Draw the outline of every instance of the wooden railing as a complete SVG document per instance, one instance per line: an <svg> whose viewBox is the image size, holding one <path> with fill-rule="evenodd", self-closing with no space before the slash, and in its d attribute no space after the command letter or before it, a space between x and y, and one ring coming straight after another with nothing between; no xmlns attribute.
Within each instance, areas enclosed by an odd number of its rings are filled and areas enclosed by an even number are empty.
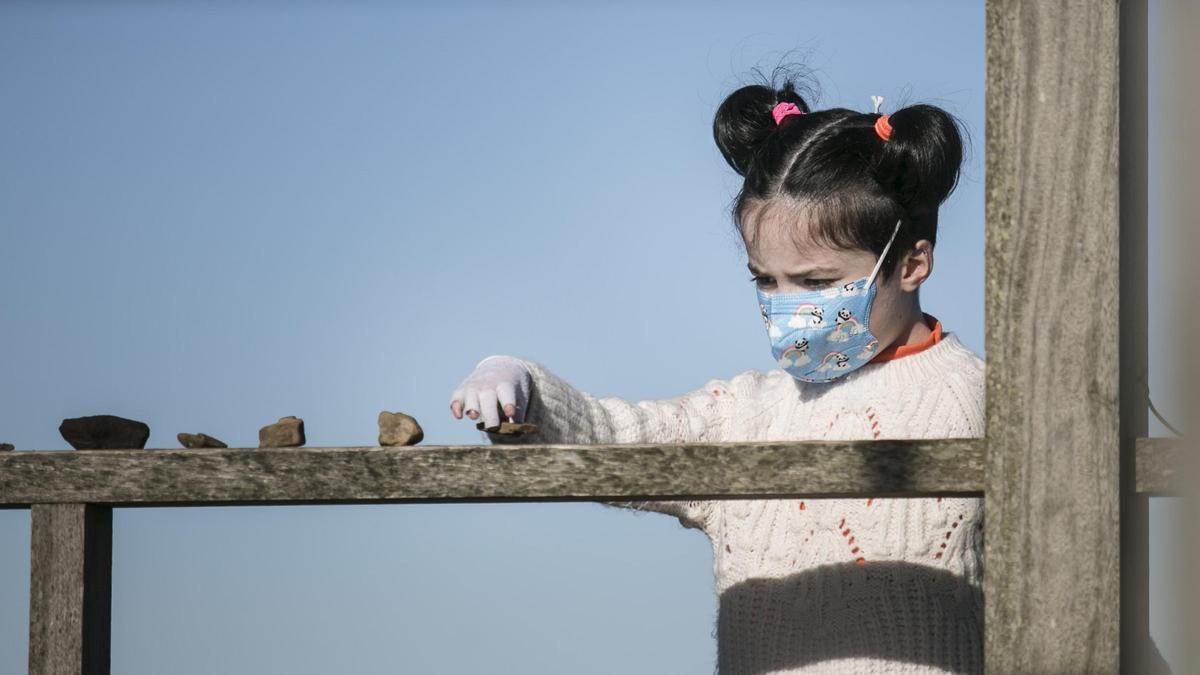
<svg viewBox="0 0 1200 675"><path fill-rule="evenodd" d="M418 501L563 500L634 496L689 495L695 497L774 497L794 494L904 496L957 492L983 493L984 465L983 439L905 441L868 441L848 443L731 443L707 445L506 445L394 447L106 450L102 451L12 452L0 457L0 506L58 503L101 503L116 506L375 503Z"/></svg>

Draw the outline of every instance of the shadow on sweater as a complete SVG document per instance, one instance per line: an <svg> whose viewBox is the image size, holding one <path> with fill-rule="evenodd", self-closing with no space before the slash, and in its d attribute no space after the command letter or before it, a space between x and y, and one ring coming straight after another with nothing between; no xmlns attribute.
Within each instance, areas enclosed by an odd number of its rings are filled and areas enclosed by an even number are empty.
<svg viewBox="0 0 1200 675"><path fill-rule="evenodd" d="M718 624L718 673L744 675L795 669L834 659L871 658L941 669L953 673L983 673L984 612L982 590L949 571L903 561L869 561L864 564L848 563L823 565L783 578L753 578L733 585L721 594ZM1143 637L1145 652L1136 672L1148 675L1171 675L1172 671L1146 627Z"/></svg>
<svg viewBox="0 0 1200 675"><path fill-rule="evenodd" d="M843 658L876 658L935 667L954 673L982 673L983 651L983 591L954 573L929 566L899 561L869 561L864 564L850 563L818 566L784 578L753 578L733 585L721 594L718 624L719 673L762 673L797 668L828 660Z"/></svg>

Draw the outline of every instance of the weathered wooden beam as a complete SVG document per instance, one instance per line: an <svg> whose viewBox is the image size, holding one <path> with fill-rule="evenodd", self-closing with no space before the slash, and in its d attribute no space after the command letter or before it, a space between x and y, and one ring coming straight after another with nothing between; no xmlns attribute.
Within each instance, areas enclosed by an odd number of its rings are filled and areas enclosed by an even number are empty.
<svg viewBox="0 0 1200 675"><path fill-rule="evenodd" d="M979 495L983 485L984 440L970 439L900 441L731 443L688 445L623 444L611 445L467 445L402 447L178 449L7 452L0 456L0 504L82 502L137 506L297 503L301 504L418 501L576 500L814 496L916 496L962 494Z"/></svg>
<svg viewBox="0 0 1200 675"><path fill-rule="evenodd" d="M986 277L987 427L985 625L985 664L991 673L1117 673L1119 665L1120 559L1120 486L1118 256L1118 3L1074 1L1052 3L986 0Z"/></svg>
<svg viewBox="0 0 1200 675"><path fill-rule="evenodd" d="M33 504L31 511L31 561L29 655L29 675L108 675L110 665L112 508L104 506L64 503L60 504Z"/></svg>
<svg viewBox="0 0 1200 675"><path fill-rule="evenodd" d="M71 453L46 450L0 454L0 508L26 508L31 503L77 502L85 500L129 506L185 506L200 487L218 482L227 487L223 494L208 488L195 504L246 503L340 503L406 501L567 501L616 496L599 492L620 478L614 473L587 476L587 482L570 487L577 466L598 460L611 473L621 461L660 473L668 467L670 483L630 476L639 483L621 484L624 491L650 485L656 492L640 498L684 498L701 494L697 482L712 483L713 476L700 476L714 466L699 466L719 454L716 446L638 449L634 446L508 446L505 453L524 452L526 456L464 456L497 446L424 446L419 456L409 448L234 448L186 450L108 450L78 454L81 460L60 460ZM825 496L882 495L880 477L893 474L892 496L983 494L984 441L977 438L944 441L864 441L904 448L911 466L919 464L942 474L906 483L896 466L867 471L868 454L835 456L858 443L828 443L780 444L778 451L803 464L786 477L775 476L775 489L783 479L803 482L805 472L817 477L806 487L798 482L787 495ZM1138 438L1138 491L1150 496L1176 495L1180 487L1176 482L1178 448L1172 438ZM485 474L491 479L489 492L473 497L461 489L444 490L445 477L425 469L436 466L443 472L464 462L473 468L462 476ZM296 493L295 473L305 472L305 480L327 486L341 479L342 493L306 500ZM723 484L713 498L737 498L739 486L753 484L748 496L769 496L772 486L762 476ZM769 467L769 443L739 458L721 458L728 471L739 471L730 461ZM531 473L529 464L556 452L564 456L546 460ZM398 479L423 472L427 475L398 486ZM348 474L371 479L348 483ZM318 476L332 466L337 476ZM932 454L926 444L945 447ZM270 476L277 469L293 476ZM329 462L312 453L331 455ZM113 458L116 464L106 467L106 458ZM884 464L894 464L896 458L885 458ZM521 476L503 476L516 469ZM119 485L111 481L121 471ZM392 478L377 480L386 472Z"/></svg>

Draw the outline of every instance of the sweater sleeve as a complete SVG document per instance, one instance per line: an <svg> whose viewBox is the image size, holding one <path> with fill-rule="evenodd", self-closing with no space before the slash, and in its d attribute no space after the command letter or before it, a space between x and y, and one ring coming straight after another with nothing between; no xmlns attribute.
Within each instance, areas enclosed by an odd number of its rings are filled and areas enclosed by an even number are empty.
<svg viewBox="0 0 1200 675"><path fill-rule="evenodd" d="M598 398L575 388L536 361L522 360L534 377L524 421L538 425L538 432L525 436L508 436L482 431L492 444L597 444L632 443L720 442L728 438L735 410L754 394L754 386L762 375L760 371L749 370L728 380L711 379L702 387L673 398L632 402L616 397ZM648 511L655 511L676 516L684 527L704 530L714 509L712 500L692 501L600 501L606 505Z"/></svg>

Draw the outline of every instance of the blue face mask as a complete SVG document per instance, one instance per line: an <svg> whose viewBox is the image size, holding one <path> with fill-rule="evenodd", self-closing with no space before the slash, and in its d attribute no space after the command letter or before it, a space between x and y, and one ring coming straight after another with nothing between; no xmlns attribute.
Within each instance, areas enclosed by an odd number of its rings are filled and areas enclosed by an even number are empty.
<svg viewBox="0 0 1200 675"><path fill-rule="evenodd" d="M899 219L890 238L869 276L828 289L791 293L767 293L757 289L759 306L771 341L772 352L780 367L797 379L807 382L827 382L857 369L872 359L878 351L878 341L869 330L870 309L876 293L875 278L900 226Z"/></svg>

